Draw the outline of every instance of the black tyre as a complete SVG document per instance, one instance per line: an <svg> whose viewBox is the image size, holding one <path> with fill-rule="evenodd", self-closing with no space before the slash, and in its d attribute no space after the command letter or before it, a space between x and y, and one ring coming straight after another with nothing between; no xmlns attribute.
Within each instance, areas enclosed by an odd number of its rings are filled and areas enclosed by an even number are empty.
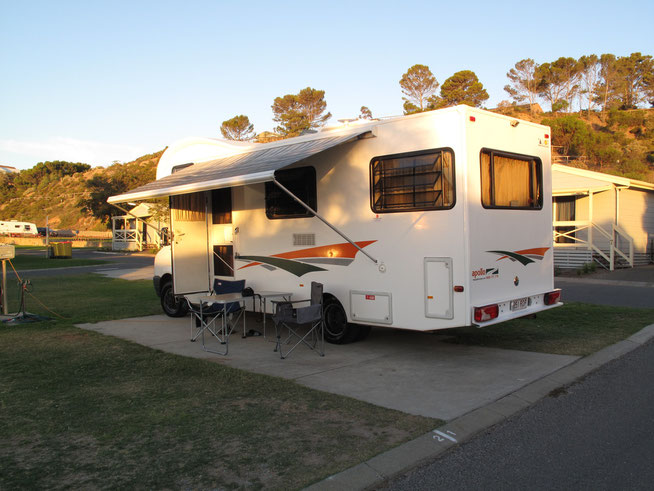
<svg viewBox="0 0 654 491"><path fill-rule="evenodd" d="M181 299L174 296L172 282L168 281L162 284L160 301L162 308L165 314L171 317L182 317L186 315L188 311L188 307L184 299Z"/></svg>
<svg viewBox="0 0 654 491"><path fill-rule="evenodd" d="M335 344L347 344L355 341L359 333L359 326L357 325L348 323L346 314L340 302L334 297L330 296L326 296L323 305L323 309L325 324L325 340L330 343Z"/></svg>

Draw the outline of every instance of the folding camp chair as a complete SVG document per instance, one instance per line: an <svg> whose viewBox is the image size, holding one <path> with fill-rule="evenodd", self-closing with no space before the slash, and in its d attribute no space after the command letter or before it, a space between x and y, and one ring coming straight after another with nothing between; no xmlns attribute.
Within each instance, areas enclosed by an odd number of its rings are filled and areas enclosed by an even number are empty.
<svg viewBox="0 0 654 491"><path fill-rule="evenodd" d="M279 351L280 357L284 360L298 345L303 344L309 348L318 352L320 356L324 356L324 323L322 303L323 293L323 284L315 282L311 282L311 298L306 300L275 302L276 307L273 319L275 325L277 341L275 351ZM292 305L303 302L311 302L308 306L296 308ZM291 343L296 341L285 354L282 347ZM288 334L282 342L282 328L287 328ZM308 325L306 332L299 329Z"/></svg>
<svg viewBox="0 0 654 491"><path fill-rule="evenodd" d="M191 342L201 336L203 349L208 352L224 355L228 354L229 337L240 319L244 314L244 299L248 292L244 295L245 280L232 281L216 279L214 283L213 291L208 294L185 295L191 314ZM218 351L207 348L204 336L206 330L224 346L224 351ZM243 316L243 335L245 335L245 320Z"/></svg>

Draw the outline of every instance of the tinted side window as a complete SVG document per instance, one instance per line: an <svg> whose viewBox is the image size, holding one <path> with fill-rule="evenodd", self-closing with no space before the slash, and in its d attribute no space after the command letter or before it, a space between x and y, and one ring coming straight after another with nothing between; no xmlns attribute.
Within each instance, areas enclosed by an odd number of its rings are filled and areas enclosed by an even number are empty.
<svg viewBox="0 0 654 491"><path fill-rule="evenodd" d="M277 171L274 176L281 184L315 211L317 211L316 174L314 167L302 167L298 168ZM313 216L312 214L280 188L274 182L265 182L265 196L266 214L269 219L296 218L309 217Z"/></svg>
<svg viewBox="0 0 654 491"><path fill-rule="evenodd" d="M454 171L454 156L451 149L438 149L421 152L416 152L378 157L373 159L370 166L371 192L371 208L375 213L448 209L454 206L455 200Z"/></svg>
<svg viewBox="0 0 654 491"><path fill-rule="evenodd" d="M220 189L212 190L212 224L227 224L232 223L232 192L231 188L224 188Z"/></svg>

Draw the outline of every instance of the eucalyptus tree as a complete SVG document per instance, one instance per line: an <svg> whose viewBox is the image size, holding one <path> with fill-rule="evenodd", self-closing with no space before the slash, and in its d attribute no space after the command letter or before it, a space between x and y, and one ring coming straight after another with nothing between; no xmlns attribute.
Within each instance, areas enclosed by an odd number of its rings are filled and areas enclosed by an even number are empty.
<svg viewBox="0 0 654 491"><path fill-rule="evenodd" d="M404 110L404 114L411 114L425 111L431 109L433 105L433 96L439 86L440 85L427 65L416 64L409 68L403 75L399 82L402 92L406 97L402 98L404 102L403 106Z"/></svg>
<svg viewBox="0 0 654 491"><path fill-rule="evenodd" d="M254 126L250 122L248 117L244 115L239 115L222 122L220 130L223 137L229 140L244 141L251 140L254 136Z"/></svg>
<svg viewBox="0 0 654 491"><path fill-rule="evenodd" d="M531 108L536 102L538 95L538 83L535 74L538 66L533 59L528 58L520 61L515 64L514 68L510 69L506 75L510 82L504 88L514 101L521 103L527 101Z"/></svg>

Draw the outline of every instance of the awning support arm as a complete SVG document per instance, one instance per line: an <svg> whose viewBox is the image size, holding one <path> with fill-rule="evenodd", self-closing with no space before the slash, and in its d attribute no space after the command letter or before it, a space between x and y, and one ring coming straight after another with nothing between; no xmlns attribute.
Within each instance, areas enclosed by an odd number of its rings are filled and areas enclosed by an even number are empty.
<svg viewBox="0 0 654 491"><path fill-rule="evenodd" d="M329 222L285 187L273 176L272 181L283 191L330 228L370 259L374 264L379 264L379 261L365 251L341 231Z"/></svg>

